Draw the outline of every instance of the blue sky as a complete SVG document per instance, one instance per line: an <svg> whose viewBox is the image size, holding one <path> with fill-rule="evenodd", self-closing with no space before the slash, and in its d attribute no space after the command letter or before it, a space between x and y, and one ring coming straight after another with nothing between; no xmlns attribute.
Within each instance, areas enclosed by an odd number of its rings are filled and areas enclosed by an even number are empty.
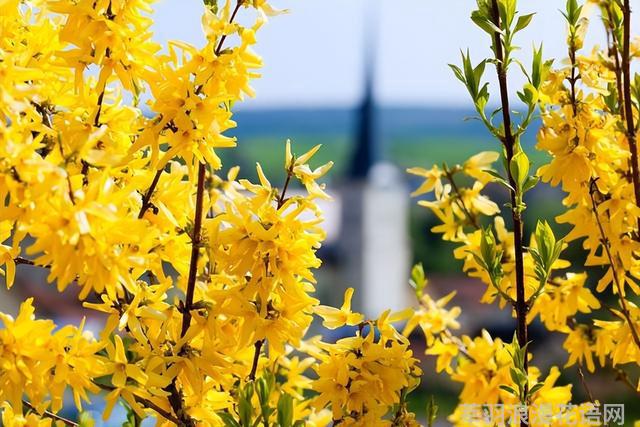
<svg viewBox="0 0 640 427"><path fill-rule="evenodd" d="M272 5L290 10L290 14L274 17L260 32L257 50L264 60L263 77L254 84L259 96L244 103L242 108L351 106L357 103L362 93L362 80L365 21L377 22L375 34L376 72L375 92L380 103L391 105L431 105L462 106L469 105L465 90L451 73L447 63L459 63L459 49L470 49L474 58L479 58L488 53L489 40L468 18L475 4L473 0L273 0ZM565 24L558 10L564 7L565 0L520 0L519 8L523 13L538 12L532 23L516 41L523 48L518 57L529 64L532 43L544 43L545 57L565 57ZM179 38L198 44L202 40L200 22L202 3L198 0L159 0L156 4L156 35L160 41ZM593 18L589 41L601 43L603 35L600 22ZM640 0L632 0L632 7L640 12ZM521 84L521 80L514 78L513 85ZM633 32L640 35L640 25Z"/></svg>

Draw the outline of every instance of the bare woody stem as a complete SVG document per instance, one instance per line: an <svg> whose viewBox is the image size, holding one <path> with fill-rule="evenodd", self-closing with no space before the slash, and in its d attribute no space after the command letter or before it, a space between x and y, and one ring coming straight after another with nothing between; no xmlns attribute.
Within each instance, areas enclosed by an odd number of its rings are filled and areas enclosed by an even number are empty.
<svg viewBox="0 0 640 427"><path fill-rule="evenodd" d="M199 163L198 170L196 200L195 215L192 236L192 245L188 279L181 329L181 338L185 335L189 328L191 321L191 312L193 304L194 294L197 276L197 268L200 250L202 243L202 229L203 205L206 174L206 163Z"/></svg>
<svg viewBox="0 0 640 427"><path fill-rule="evenodd" d="M161 175L164 169L157 170L153 180L150 186L147 191L143 197L142 205L138 215L138 219L142 219L147 210L151 207L151 198L158 184Z"/></svg>
<svg viewBox="0 0 640 427"><path fill-rule="evenodd" d="M626 122L626 130L629 147L631 154L631 171L636 205L640 207L640 176L636 137L636 131L634 121L631 96L631 82L630 51L631 15L630 0L624 0L623 11L623 47L622 58L623 88L624 118ZM638 220L638 233L640 233L640 217Z"/></svg>
<svg viewBox="0 0 640 427"><path fill-rule="evenodd" d="M513 224L516 274L516 300L515 307L517 322L517 335L519 346L525 349L524 360L524 370L528 370L528 361L526 345L528 341L527 318L527 303L525 297L523 235L522 217L517 205L518 196L516 192L518 188L510 170L509 166L514 155L515 139L512 132L508 92L506 65L504 59L501 34L497 32L493 34L496 60L496 68L500 91L501 107L503 119L504 135L502 142L505 148L508 179L511 186L510 194ZM492 0L493 21L497 28L501 28L498 1ZM528 391L525 385L525 396Z"/></svg>
<svg viewBox="0 0 640 427"><path fill-rule="evenodd" d="M263 339L264 340L259 340L254 343L254 357L253 357L251 370L248 378L250 382L255 380L258 366L259 358L261 353L261 349L263 345L265 340Z"/></svg>

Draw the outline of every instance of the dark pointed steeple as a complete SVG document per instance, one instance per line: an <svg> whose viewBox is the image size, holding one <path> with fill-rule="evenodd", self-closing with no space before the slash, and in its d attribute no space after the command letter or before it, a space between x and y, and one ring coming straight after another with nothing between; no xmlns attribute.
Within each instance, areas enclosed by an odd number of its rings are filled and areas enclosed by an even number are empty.
<svg viewBox="0 0 640 427"><path fill-rule="evenodd" d="M364 179L373 165L379 160L379 149L377 141L376 114L376 109L374 93L375 61L377 18L377 5L369 5L368 9L369 13L365 15L363 52L364 56L364 90L361 104L356 111L356 122L354 140L355 146L353 151L349 169L347 179Z"/></svg>

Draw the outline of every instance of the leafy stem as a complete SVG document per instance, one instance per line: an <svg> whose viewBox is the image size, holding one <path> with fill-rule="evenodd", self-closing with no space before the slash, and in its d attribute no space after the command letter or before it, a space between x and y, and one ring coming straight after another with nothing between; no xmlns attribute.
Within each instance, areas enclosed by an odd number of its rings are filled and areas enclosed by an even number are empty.
<svg viewBox="0 0 640 427"><path fill-rule="evenodd" d="M491 5L492 20L497 30L493 33L493 48L495 55L495 65L499 84L504 135L502 141L505 151L507 165L511 165L514 154L516 143L512 130L508 92L507 73L509 46L509 40L505 40L505 52L503 56L503 33L499 30L504 27L508 27L512 18L508 12L507 7L500 8L498 0L492 0ZM517 322L517 336L519 345L524 353L522 368L526 376L528 368L527 345L528 341L527 318L527 303L525 299L523 230L521 212L518 208L519 190L511 167L507 167L507 172L509 183L513 187L510 191L512 219L513 219L516 280L516 300L515 307ZM515 1L508 1L507 4L512 4L515 9ZM524 395L528 392L525 384ZM522 426L526 425L523 420Z"/></svg>

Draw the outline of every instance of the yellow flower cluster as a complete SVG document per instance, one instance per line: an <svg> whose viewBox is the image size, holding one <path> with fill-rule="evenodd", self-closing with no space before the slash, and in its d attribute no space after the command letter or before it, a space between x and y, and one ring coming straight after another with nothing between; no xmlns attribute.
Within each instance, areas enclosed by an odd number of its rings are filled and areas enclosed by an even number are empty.
<svg viewBox="0 0 640 427"><path fill-rule="evenodd" d="M0 215L3 233L13 230L13 251L3 247L2 261L12 282L14 265L7 255L15 258L22 238L28 236L35 241L26 252L35 255L34 263L50 267L49 280L56 281L61 289L74 281L83 287L82 299L92 291L122 297L124 288L131 292L137 278L147 270L163 277L162 264L184 259L180 254L188 251L188 238L176 236L176 227L184 228L184 219L193 217L192 207L174 196L188 197L197 164L206 160L213 170L221 167L215 148L232 146L235 140L222 134L233 126L229 106L252 92L249 83L261 61L251 50L257 30L265 19L266 5L257 6L254 26L246 27L230 22L234 2L228 1L219 12L205 6L203 24L208 41L201 49L181 42L172 43L164 50L151 38L151 1L83 1L3 1L0 109L4 119L0 125L0 197L7 201ZM144 99L153 115L148 118L137 104ZM248 2L238 2L234 11L234 18L240 8L255 8Z"/></svg>
<svg viewBox="0 0 640 427"><path fill-rule="evenodd" d="M513 391L518 389L513 376L513 356L517 343L505 344L501 339L494 339L484 329L481 336L473 338L466 335L457 336L452 333L452 329L457 329L459 325L455 319L459 313L459 308L455 307L448 312L443 307L453 295L449 295L439 301L436 307L428 294L423 294L421 301L421 308L416 310L413 317L408 323L404 335L411 333L413 325L419 322L427 339L427 347L426 354L436 356L436 368L438 372L445 371L452 380L463 385L459 398L459 404L448 419L456 426L484 426L503 425L498 420L502 420L506 426L510 421L509 414L516 414L520 403ZM560 370L554 366L546 377L542 379L540 370L531 366L528 371L528 382L535 390L530 402L531 407L547 408L548 414L539 414L541 419L545 416L554 421L550 424L536 421L532 418L532 426L563 426L569 418L574 419L577 425L590 425L579 422L582 414L592 407L592 403L570 406L572 398L571 385L557 386L556 382L560 375ZM474 418L468 408L474 405L479 408L486 407L495 412L491 414L492 423L481 421L482 417Z"/></svg>
<svg viewBox="0 0 640 427"><path fill-rule="evenodd" d="M334 423L350 426L418 426L414 416L407 411L405 399L407 394L418 385L421 372L418 363L409 347L409 341L394 328L391 324L411 315L411 310L399 313L384 312L377 320L365 321L362 314L351 312L350 305L353 289L348 289L345 295L345 304L339 309L322 306L316 307L316 312L324 318L324 325L332 329L348 325L357 325L358 331L355 336L341 339L333 344L319 343L318 365L314 368L319 378L313 382L312 389L320 394L313 400L316 407L323 408L329 404L333 414Z"/></svg>
<svg viewBox="0 0 640 427"><path fill-rule="evenodd" d="M515 256L513 233L507 230L504 219L497 204L480 192L493 180L491 166L499 157L498 152L482 152L472 157L462 164L449 168L445 165L444 169L434 166L429 170L418 168L410 168L408 172L426 179L412 195L416 196L433 192L435 200L420 200L418 204L430 209L442 224L434 226L431 231L443 234L442 239L459 244L453 253L456 258L464 261L463 270L471 277L479 278L488 287L480 302L491 303L498 297L501 306L516 299ZM482 264L481 247L485 234L484 224L495 231L491 235L496 252L501 254L500 264L501 274L498 280L493 281L487 270ZM535 273L535 263L531 253L527 252L524 256L526 298L530 299L538 291L540 284ZM582 301L573 310L569 309L567 316L574 316L578 311L587 312L593 305L590 293L586 294L581 298L587 298L589 303ZM570 263L558 258L552 265L552 269L560 269L568 267ZM551 301L546 301L558 305L557 310L568 310L563 302L555 299ZM536 248L538 244L534 234L530 240L531 247ZM457 182L474 180L470 186L464 187Z"/></svg>
<svg viewBox="0 0 640 427"><path fill-rule="evenodd" d="M83 325L77 328L70 325L54 330L57 326L50 320L36 319L34 315L33 299L30 298L23 303L16 318L0 313L1 326L0 333L0 401L5 402L15 410L21 409L23 396L28 397L38 410L43 411L49 404L54 412L62 408L65 390L71 388L76 406L82 409L82 400L89 401L88 393L96 393L100 389L92 382L95 378L108 374L112 367L98 352L103 348L103 344L95 340L90 333L83 331Z"/></svg>
<svg viewBox="0 0 640 427"><path fill-rule="evenodd" d="M331 168L332 162L314 169L308 164L320 146L296 157L288 142L285 148L283 187L274 188L257 164L258 183L239 178L239 168L231 168L225 179L215 173L222 166L216 150L236 144L225 132L233 127L231 105L254 93L249 84L262 62L251 50L260 26L277 11L265 1L204 2L202 22L206 43L200 48L176 40L163 48L152 39L152 1L88 0L3 0L0 45L0 186L0 260L8 287L14 283L16 264L32 264L47 269L60 290L76 282L85 307L104 314L107 320L98 340L83 336L82 328L66 327L55 331L52 321L34 320L30 299L24 304L16 321L2 314L5 329L0 332L3 425L49 425L62 405L62 393L70 386L78 407L97 393L106 392L105 420L119 401L125 401L138 417L157 416L161 425L234 425L258 418L283 425L327 425L332 417L319 405L311 407L303 392L312 388L311 368L318 360L312 356L301 361L292 350L314 347L302 339L312 320L315 305L313 270L321 264L315 253L325 236L316 198L330 198L318 181ZM371 365L368 380L389 375L385 368L407 352L407 341L391 345L389 359L380 370ZM394 374L392 383L379 389L389 406L400 400L400 390L408 381ZM286 194L295 181L307 191ZM387 339L373 343L384 354ZM366 420L383 415L376 409ZM145 103L150 114L144 114L139 104ZM406 370L416 361L409 358Z"/></svg>
<svg viewBox="0 0 640 427"><path fill-rule="evenodd" d="M505 425L515 419L483 423L479 419L469 422L465 412L470 404L486 410L485 405L500 404L501 409L544 404L556 407L550 420L544 423L530 417L530 425L580 425L590 422L581 415L598 404L585 383L590 402L559 409L572 401L570 386L555 386L561 371L553 366L545 380L537 368L529 365L527 325L537 317L548 330L567 334L564 346L569 355L567 366L578 365L594 372L596 358L602 367L610 363L628 380L624 364L636 364L640 357L639 310L632 298L638 295L640 192L637 149L639 77L631 84L629 62L637 58L638 40L622 40L628 36L630 11L627 2L599 1L580 6L576 0L567 0L563 13L569 28L567 40L569 59L560 70L551 70L551 61L543 62L541 49L534 49L532 72L520 64L528 82L518 96L528 109L519 124L510 113L507 72L512 62L513 35L527 27L533 15L518 15L516 0L480 0L471 17L475 25L492 37L492 57L473 65L469 53L462 55L462 67L451 66L456 77L466 86L482 122L503 147L503 156L485 151L454 167L413 168L408 171L425 179L413 195L434 194L417 204L429 208L441 223L431 229L445 240L458 244L453 255L464 262L463 271L488 285L481 302L508 304L517 320L516 336L509 346L483 332L481 337L456 336L450 331L457 328L458 310L444 308L452 294L436 302L422 293L427 282L421 269L414 268L412 282L421 305L429 308L424 315L418 309L408 325L407 333L420 325L427 340L427 354L436 356L436 371L445 371L452 380L464 384L458 408L449 419L457 425ZM539 180L559 186L568 194L563 200L566 210L557 221L573 225L565 239L557 240L549 224L540 220L528 241L524 235L523 214L526 208L524 194L536 186ZM557 273L571 264L559 257L565 246L579 238L588 252L584 266L605 266L605 271L592 292L586 272ZM539 168L535 176L529 176L530 163L520 141L538 107L543 118L536 148L551 155L549 163ZM598 3L610 44L605 51L596 47L588 57L576 53L583 48L592 3ZM482 76L488 63L496 66L501 105L490 117L484 112L490 94ZM482 192L488 183L507 188L511 200L504 206L510 211L512 230L506 228L505 214ZM619 303L617 308L606 307L604 292L611 292ZM502 156L504 171L492 170L491 165ZM493 123L496 116L503 116L500 124Z"/></svg>
<svg viewBox="0 0 640 427"><path fill-rule="evenodd" d="M557 218L558 222L570 224L572 228L565 240L569 242L579 240L587 252L584 266L602 266L605 272L599 276L595 288L600 294L614 293L620 308L610 309L608 313L597 311L583 324L577 324L572 315L578 310L586 314L602 306L589 289L586 273L568 274L566 280L555 280L539 301L540 309L534 308L549 329L562 331L568 334L564 346L570 354L569 364L585 363L589 371L595 371L594 355L603 367L610 361L614 366L637 362L640 357L640 340L638 336L640 312L631 297L640 293L637 280L640 276L638 228L640 213L637 197L637 163L635 167L637 128L630 135L626 127L624 99L620 39L622 8L614 2L595 2L602 13L603 23L610 37L606 50L596 47L588 54L580 55L577 51L582 47L588 21L589 8L585 6L574 37L575 45L570 51L571 61L565 66L551 73L543 88L547 100L542 107L542 127L539 132L537 148L550 154L551 160L537 171L542 180L561 187L566 193L563 203L567 210ZM638 122L637 109L631 109L633 124ZM636 39L630 51L637 52L638 44ZM552 301L559 303L550 311L548 304Z"/></svg>
<svg viewBox="0 0 640 427"><path fill-rule="evenodd" d="M463 335L460 345L464 352L459 359L454 371L450 374L451 380L464 384L459 398L462 403L456 409L449 419L456 425L462 426L479 425L491 425L476 421L472 423L465 419L465 405L472 404L490 405L491 410L496 411L492 416L493 420L498 420L497 407L506 415L514 414L519 403L517 397L510 393L504 386L515 387L511 372L513 366L511 345L503 343L500 339L494 339L484 330L481 336L473 339ZM553 366L546 378L540 380L541 374L537 368L531 367L528 373L528 381L538 387L531 401L531 407L549 405L557 410L552 414L559 420L570 415L558 409L570 403L572 398L571 385L557 386L555 384L560 375L559 369ZM549 424L537 422L532 416L531 426L548 426ZM579 406L567 410L579 413ZM566 425L560 422L550 424L550 426ZM503 422L508 426L508 419ZM579 423L575 425L589 425ZM504 405L499 408L498 404Z"/></svg>

